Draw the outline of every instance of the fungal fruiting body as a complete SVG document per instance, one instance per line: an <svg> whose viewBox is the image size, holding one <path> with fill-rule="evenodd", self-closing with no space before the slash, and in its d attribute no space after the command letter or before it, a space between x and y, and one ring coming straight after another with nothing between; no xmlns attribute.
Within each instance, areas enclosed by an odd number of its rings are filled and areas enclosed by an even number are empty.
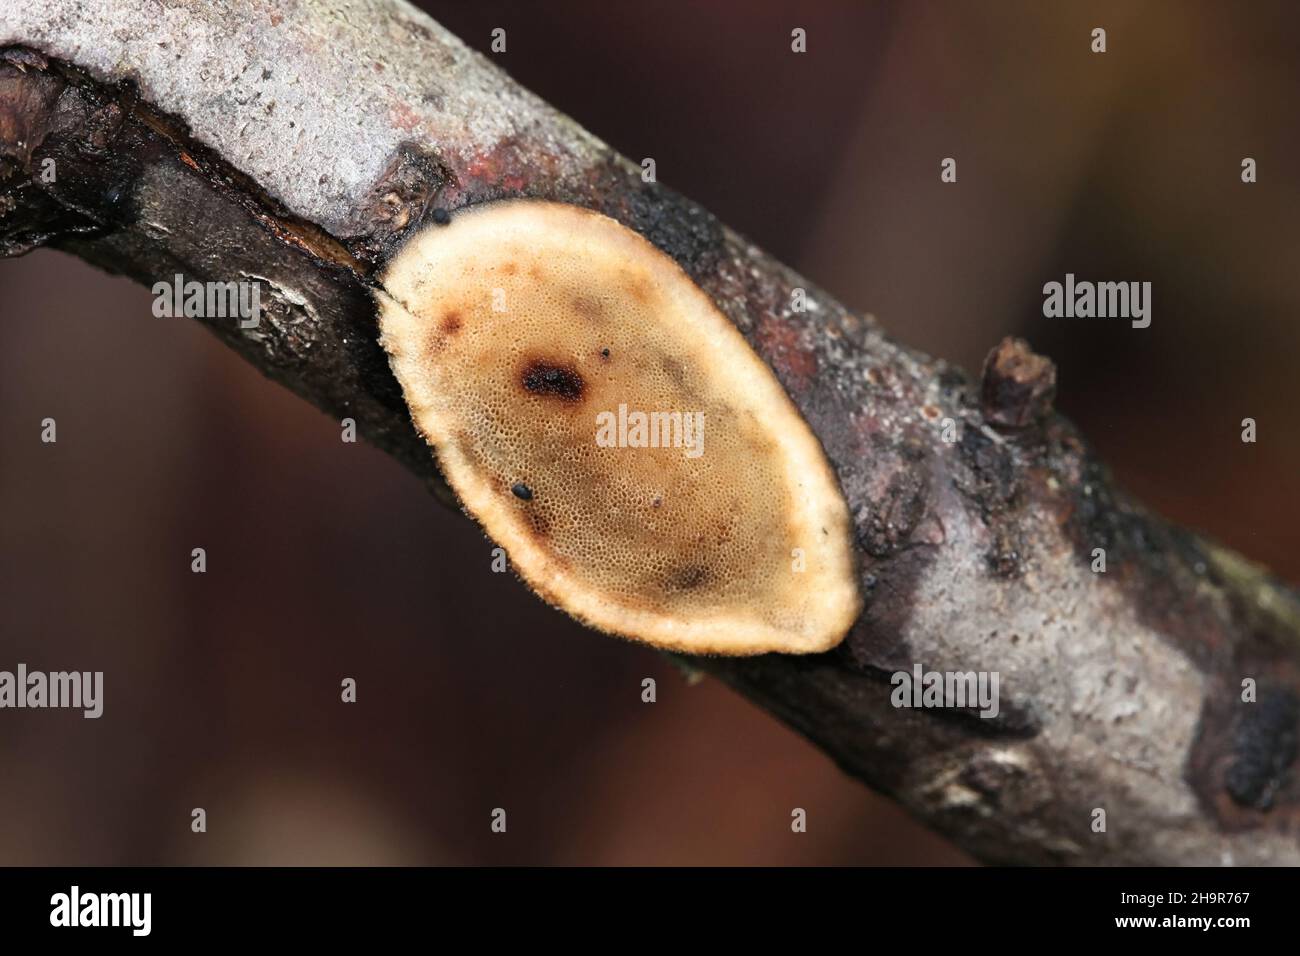
<svg viewBox="0 0 1300 956"><path fill-rule="evenodd" d="M417 426L434 448L443 474L466 508L507 552L517 573L546 600L596 628L661 647L703 654L807 653L826 650L841 641L859 611L850 520L839 486L819 443L772 373L705 293L664 252L610 218L571 205L512 199L462 210L446 225L430 226L407 243L386 268L378 295L382 341Z"/></svg>

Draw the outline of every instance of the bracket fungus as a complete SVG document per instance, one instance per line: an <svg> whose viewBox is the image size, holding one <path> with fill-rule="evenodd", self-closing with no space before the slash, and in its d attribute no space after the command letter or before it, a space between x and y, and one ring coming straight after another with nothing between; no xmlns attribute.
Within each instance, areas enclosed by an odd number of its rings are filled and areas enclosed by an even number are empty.
<svg viewBox="0 0 1300 956"><path fill-rule="evenodd" d="M515 570L542 598L597 629L673 650L705 654L811 653L838 645L860 611L848 509L823 449L773 374L706 294L666 255L637 233L600 214L560 203L516 199L470 207L412 237L387 266L378 292L381 338L412 415L465 508L508 553Z"/></svg>

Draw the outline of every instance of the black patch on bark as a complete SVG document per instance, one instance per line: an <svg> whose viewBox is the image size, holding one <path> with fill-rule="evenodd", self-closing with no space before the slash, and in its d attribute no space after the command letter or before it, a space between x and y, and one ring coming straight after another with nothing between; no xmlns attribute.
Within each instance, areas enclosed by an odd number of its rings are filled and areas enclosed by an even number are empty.
<svg viewBox="0 0 1300 956"><path fill-rule="evenodd" d="M1243 703L1244 712L1236 727L1233 743L1233 761L1225 773L1224 786L1230 796L1238 805L1264 811L1270 808L1288 770L1296 760L1298 747L1297 726L1300 721L1300 706L1295 695L1288 690L1274 689L1261 695L1257 703Z"/></svg>

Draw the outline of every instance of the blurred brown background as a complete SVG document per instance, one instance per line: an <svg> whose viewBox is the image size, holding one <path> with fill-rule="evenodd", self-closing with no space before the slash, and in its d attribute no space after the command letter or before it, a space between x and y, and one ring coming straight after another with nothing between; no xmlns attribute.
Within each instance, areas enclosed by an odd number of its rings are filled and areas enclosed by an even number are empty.
<svg viewBox="0 0 1300 956"><path fill-rule="evenodd" d="M437 506L411 476L369 446L341 444L338 424L262 378L195 325L152 317L149 291L50 251L0 264L0 668L105 670L105 717L93 722L69 711L0 711L0 863L952 863L968 858L850 779L788 729L710 680L691 687L656 653L585 632L489 567L491 546L470 522ZM1300 582L1300 426L1296 422L1300 227L1297 11L1281 3L664 3L548 3L423 3L434 16L483 51L495 26L507 29L506 70L633 158L655 157L659 176L911 344L977 369L987 348L1008 332L1023 335L1060 364L1060 406L1085 429L1125 484L1171 518L1200 528ZM1070 271L1082 278L1152 281L1155 320L1143 331L1119 321L1043 319L1041 285ZM190 548L207 548L209 573L190 574ZM39 443L39 421L57 418L58 445ZM338 701L343 676L359 680L358 704ZM489 811L507 808L510 832L492 836ZM209 833L189 833L193 806L208 809ZM1259 421L1259 444L1240 443L1240 419ZM939 161L957 158L958 184L940 184ZM1089 52L1092 27L1107 28L1109 53ZM642 677L658 679L659 703L640 703ZM808 833L789 832L793 806L809 810ZM808 54L790 53L790 29L808 30ZM1240 183L1242 157L1258 160L1259 183Z"/></svg>

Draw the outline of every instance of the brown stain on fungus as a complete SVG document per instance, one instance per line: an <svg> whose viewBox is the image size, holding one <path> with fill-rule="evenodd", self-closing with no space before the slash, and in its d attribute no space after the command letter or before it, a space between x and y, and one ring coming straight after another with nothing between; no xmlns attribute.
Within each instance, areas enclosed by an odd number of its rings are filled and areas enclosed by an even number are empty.
<svg viewBox="0 0 1300 956"><path fill-rule="evenodd" d="M454 310L443 313L440 323L440 327L445 334L452 335L461 329L462 325L462 317L460 313Z"/></svg>
<svg viewBox="0 0 1300 956"><path fill-rule="evenodd" d="M578 295L573 298L573 308L576 314L588 320L597 320L603 317L604 311L598 299L588 295Z"/></svg>
<svg viewBox="0 0 1300 956"><path fill-rule="evenodd" d="M707 569L697 566L691 565L676 569L670 574L667 584L670 589L675 590L688 591L698 588L704 584L708 577Z"/></svg>
<svg viewBox="0 0 1300 956"><path fill-rule="evenodd" d="M550 523L544 512L536 509L527 509L527 533L539 546L545 546L551 531Z"/></svg>
<svg viewBox="0 0 1300 956"><path fill-rule="evenodd" d="M643 304L649 301L651 294L650 286L648 282L640 276L634 274L625 282L624 287L630 296L636 301Z"/></svg>

